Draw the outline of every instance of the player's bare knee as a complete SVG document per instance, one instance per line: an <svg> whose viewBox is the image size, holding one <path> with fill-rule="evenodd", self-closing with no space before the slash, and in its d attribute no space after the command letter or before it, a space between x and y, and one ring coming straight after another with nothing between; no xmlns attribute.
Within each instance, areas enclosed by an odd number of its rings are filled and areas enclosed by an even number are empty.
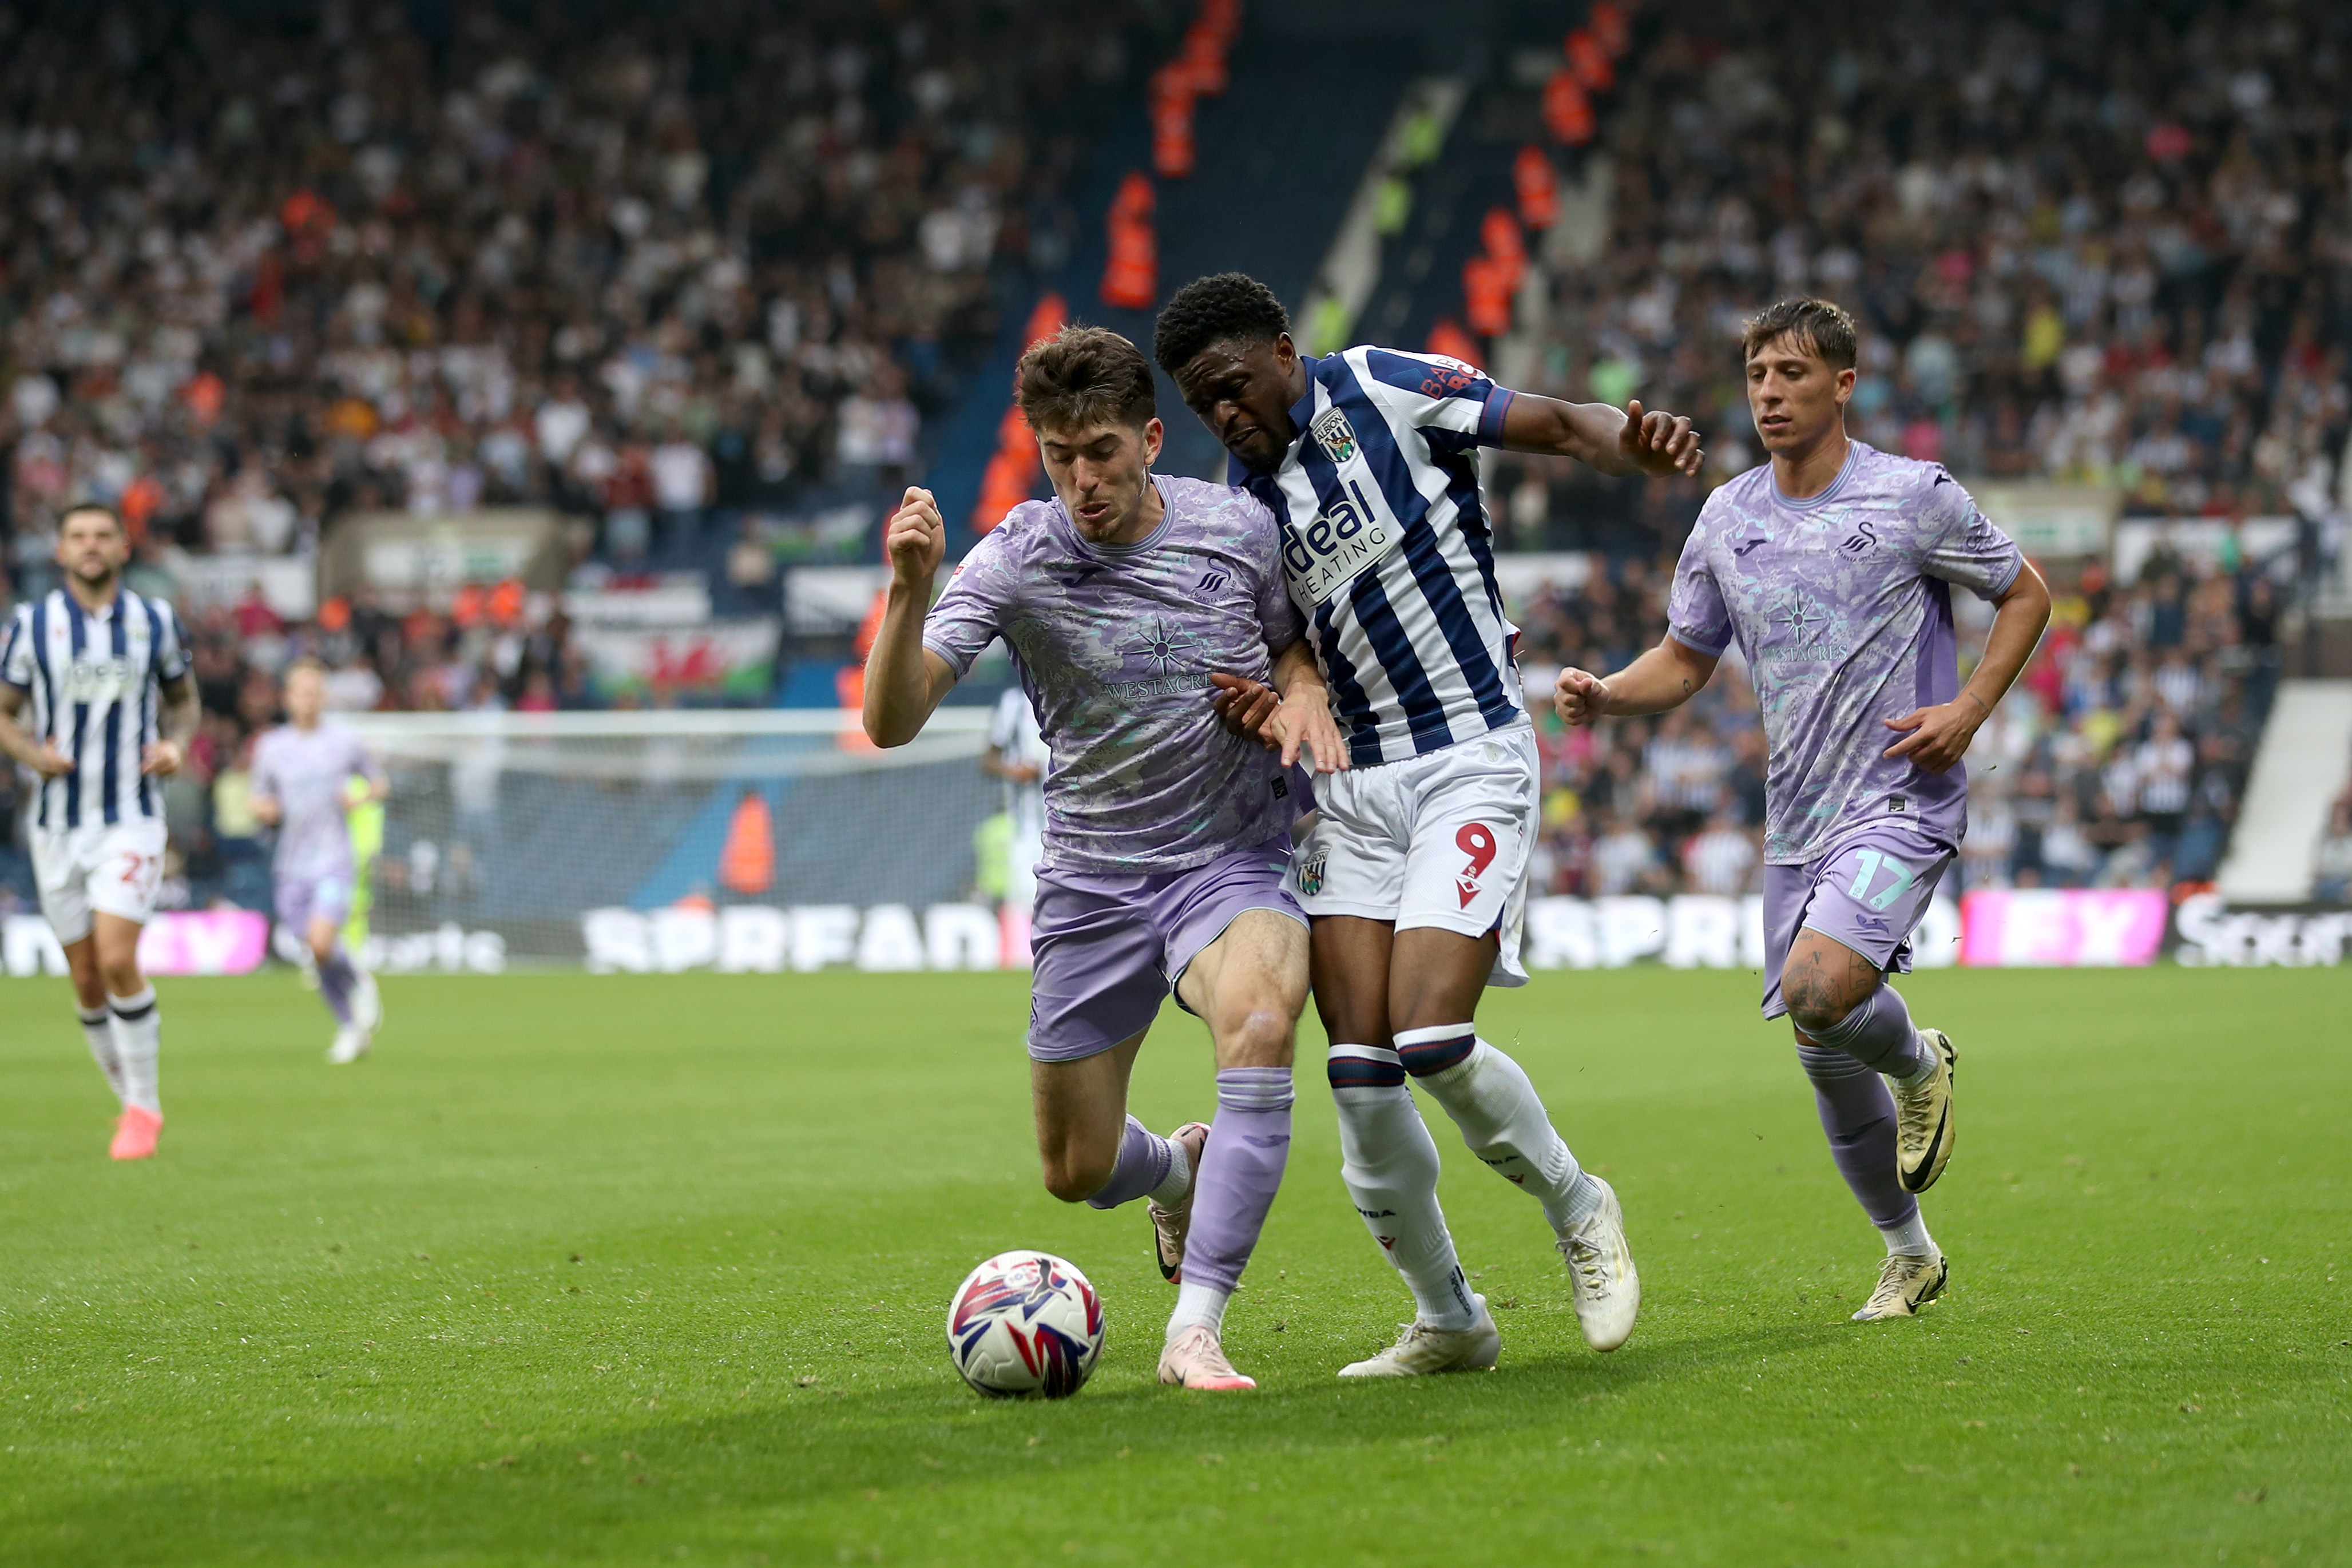
<svg viewBox="0 0 2352 1568"><path fill-rule="evenodd" d="M1792 993L1784 986L1784 997L1796 1029L1804 1035L1817 1038L1822 1031L1833 1029L1846 1018L1855 1004L1827 984L1801 983Z"/></svg>
<svg viewBox="0 0 2352 1568"><path fill-rule="evenodd" d="M133 956L110 961L100 961L100 977L108 994L118 997L129 997L138 994L145 983Z"/></svg>
<svg viewBox="0 0 2352 1568"><path fill-rule="evenodd" d="M1295 1022L1292 1015L1278 1006L1270 1005L1248 1010L1219 1032L1217 1043L1220 1065L1231 1067L1286 1066L1291 1062L1295 1040Z"/></svg>

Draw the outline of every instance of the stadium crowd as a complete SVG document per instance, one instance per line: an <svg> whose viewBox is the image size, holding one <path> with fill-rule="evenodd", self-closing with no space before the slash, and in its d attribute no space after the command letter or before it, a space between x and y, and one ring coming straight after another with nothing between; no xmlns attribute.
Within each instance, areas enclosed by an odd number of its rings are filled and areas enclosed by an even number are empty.
<svg viewBox="0 0 2352 1568"><path fill-rule="evenodd" d="M0 535L19 587L46 580L48 525L69 497L112 500L141 536L151 580L185 551L306 552L342 512L385 507L428 514L513 500L551 503L597 519L606 553L624 561L697 536L713 507L873 487L920 465L926 412L948 399L996 325L992 265L1060 266L1076 224L1064 192L1101 103L1087 89L1127 72L1126 7L1056 1L1008 29L969 9L719 5L657 19L640 7L462 7L446 33L420 33L407 18L437 13L328 2L299 19L154 4L0 10Z"/></svg>
<svg viewBox="0 0 2352 1568"><path fill-rule="evenodd" d="M608 560L693 554L757 584L760 546L709 537L719 508L812 503L920 471L928 432L994 331L1005 268L1055 273L1079 229L1067 194L1150 14L1139 0L1032 5L1016 30L958 7L706 5L654 22L634 8L369 7L331 0L297 20L150 3L0 13L0 597L47 586L50 523L69 497L113 501L141 541L132 586L170 594L187 556L306 557L346 513L541 502L591 521ZM1701 26L1649 18L1600 120L1615 184L1601 260L1553 273L1535 385L1617 402L1636 390L1710 430L1714 480L1755 461L1736 368L1737 321L1771 295L1816 290L1853 305L1866 326L1856 434L1973 476L2095 479L2158 515L2329 512L2352 413L2352 140L2344 124L2347 17L2307 1L2137 16L2090 0L2065 7L1804 14L1717 6ZM2216 574L2163 557L2132 584L2084 574L2021 691L1981 739L1971 883L2192 881L2211 874L2273 676L2277 590L2247 562ZM241 760L288 656L323 654L343 706L577 707L601 700L564 620L384 610L361 596L290 624L252 595L187 608L208 716L174 810L200 873L242 853ZM1755 881L1762 741L1744 683L1730 669L1691 711L1551 740L1547 880L1559 891L1746 887ZM1610 668L1662 631L1665 569L1703 482L1643 487L1657 541L1520 609L1528 661ZM1517 517L1522 476L1496 472Z"/></svg>
<svg viewBox="0 0 2352 1568"><path fill-rule="evenodd" d="M1939 460L1964 476L2068 478L2119 486L2131 512L2164 516L2330 515L2339 503L2337 464L2352 425L2346 349L2352 341L2352 13L2310 1L2152 9L2084 4L1801 11L1744 3L1649 22L1601 119L1614 180L1607 244L1593 265L1553 267L1536 361L1549 386L1621 403L1631 392L1696 418L1711 435L1711 472L1719 478L1757 461L1738 378L1738 320L1771 298L1817 292L1853 308L1865 329L1852 430L1879 448ZM1654 527L1677 530L1688 512L1662 493L1645 498Z"/></svg>
<svg viewBox="0 0 2352 1568"><path fill-rule="evenodd" d="M275 707L273 674L297 652L325 656L345 706L585 706L599 699L561 615L501 625L488 613L384 613L362 597L289 625L255 591L236 602L193 603L180 591L189 556L310 557L341 516L377 507L430 514L527 501L592 519L607 559L698 554L740 582L774 584L755 540L705 538L716 507L804 505L873 493L922 464L926 413L950 401L994 331L998 270L1060 267L1077 226L1066 195L1111 82L1127 75L1133 5L1049 0L1009 29L972 8L718 5L660 16L633 6L401 8L330 1L299 14L142 5L0 9L0 601L47 589L58 509L83 497L116 505L139 542L131 586L181 599L194 636L206 727L173 810L195 862L253 833L239 803L244 752Z"/></svg>
<svg viewBox="0 0 2352 1568"><path fill-rule="evenodd" d="M2132 584L2112 584L2096 567L2060 591L2051 630L2035 659L1971 749L1970 822L1954 890L2002 886L2167 886L2210 880L2218 867L2277 676L2277 591L2267 575L2195 568L2168 554L2158 554ZM1552 892L1591 894L1751 892L1760 890L1765 740L1754 696L1734 650L1699 699L1665 716L1565 731L1548 715L1539 721L1548 777L1539 880ZM1613 672L1664 634L1672 559L1654 567L1632 559L1571 590L1542 589L1521 608L1521 655L1531 691L1543 691L1559 664Z"/></svg>

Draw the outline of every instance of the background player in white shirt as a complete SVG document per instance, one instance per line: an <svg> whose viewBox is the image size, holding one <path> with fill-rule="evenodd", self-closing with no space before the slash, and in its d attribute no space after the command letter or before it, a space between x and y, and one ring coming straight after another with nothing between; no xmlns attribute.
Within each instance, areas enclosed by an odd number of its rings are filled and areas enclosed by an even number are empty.
<svg viewBox="0 0 2352 1568"><path fill-rule="evenodd" d="M152 1156L163 1121L158 1086L160 1027L155 994L137 966L138 937L152 909L165 859L166 831L158 778L174 773L201 716L184 633L169 604L132 593L120 580L131 549L121 519L106 507L84 503L61 517L56 555L67 585L16 608L0 647L0 749L39 778L30 842L41 906L67 956L86 1040L122 1105L110 1152L118 1160Z"/></svg>
<svg viewBox="0 0 2352 1568"><path fill-rule="evenodd" d="M1294 886L1312 922L1314 995L1331 1042L1328 1069L1340 1121L1344 1180L1373 1235L1413 1291L1418 1313L1397 1343L1341 1375L1402 1375L1493 1366L1500 1339L1483 1299L1469 1291L1437 1202L1438 1154L1404 1082L1415 1078L1444 1106L1475 1155L1541 1203L1569 1270L1575 1309L1587 1343L1604 1352L1624 1343L1638 1310L1639 1283L1614 1192L1578 1166L1523 1069L1475 1032L1475 1007L1486 985L1525 983L1517 954L1539 790L1538 763L1496 580L1477 467L1481 444L1575 457L1608 474L1695 474L1703 455L1687 419L1512 393L1462 361L1360 346L1316 360L1297 353L1282 305L1262 283L1225 273L1181 288L1158 319L1153 350L1193 411L1232 455L1228 476L1263 502L1277 520L1287 583L1326 678L1354 767L1317 784L1318 821L1294 852Z"/></svg>
<svg viewBox="0 0 2352 1568"><path fill-rule="evenodd" d="M1042 856L1045 810L1043 781L1051 758L1025 687L1017 682L1002 695L992 717L982 769L1003 781L1004 806L1008 825L1005 901L1024 913L1034 907L1036 867Z"/></svg>

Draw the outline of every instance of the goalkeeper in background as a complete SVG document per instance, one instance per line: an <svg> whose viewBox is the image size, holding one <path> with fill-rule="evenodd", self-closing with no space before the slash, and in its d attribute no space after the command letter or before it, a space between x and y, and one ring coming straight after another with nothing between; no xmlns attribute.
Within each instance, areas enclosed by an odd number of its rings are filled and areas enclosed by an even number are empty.
<svg viewBox="0 0 2352 1568"><path fill-rule="evenodd" d="M282 927L302 936L315 959L320 991L340 1025L328 1061L345 1064L366 1053L382 1017L374 981L352 960L341 941L341 928L352 909L356 867L347 815L354 803L345 786L355 773L369 780L368 800L381 800L385 787L382 770L349 729L324 722L325 669L316 659L301 658L289 666L283 696L289 722L266 733L256 742L252 765L252 806L258 820L278 830L273 865L277 916Z"/></svg>

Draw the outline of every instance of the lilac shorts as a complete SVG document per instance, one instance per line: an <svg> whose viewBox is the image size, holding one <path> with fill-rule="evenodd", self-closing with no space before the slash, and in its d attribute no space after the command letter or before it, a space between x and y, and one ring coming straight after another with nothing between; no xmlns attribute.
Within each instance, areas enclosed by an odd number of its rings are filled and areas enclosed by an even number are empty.
<svg viewBox="0 0 2352 1568"><path fill-rule="evenodd" d="M340 927L349 917L352 898L352 880L348 874L335 873L323 876L280 877L275 883L275 907L279 925L303 936L311 919L325 917Z"/></svg>
<svg viewBox="0 0 2352 1568"><path fill-rule="evenodd" d="M1927 909L1955 850L1912 828L1881 823L1859 832L1820 859L1802 866L1771 865L1765 868L1763 900L1766 958L1762 1016L1769 1019L1783 1016L1789 1011L1780 991L1785 959L1801 928L1814 929L1866 957L1883 972L1909 972L1911 966L1910 935Z"/></svg>
<svg viewBox="0 0 2352 1568"><path fill-rule="evenodd" d="M1034 967L1029 1054L1036 1061L1067 1061L1097 1054L1147 1029L1192 959L1247 910L1270 909L1307 925L1307 917L1285 887L1291 849L1286 833L1189 871L1161 873L1101 873L1039 869L1032 927Z"/></svg>

